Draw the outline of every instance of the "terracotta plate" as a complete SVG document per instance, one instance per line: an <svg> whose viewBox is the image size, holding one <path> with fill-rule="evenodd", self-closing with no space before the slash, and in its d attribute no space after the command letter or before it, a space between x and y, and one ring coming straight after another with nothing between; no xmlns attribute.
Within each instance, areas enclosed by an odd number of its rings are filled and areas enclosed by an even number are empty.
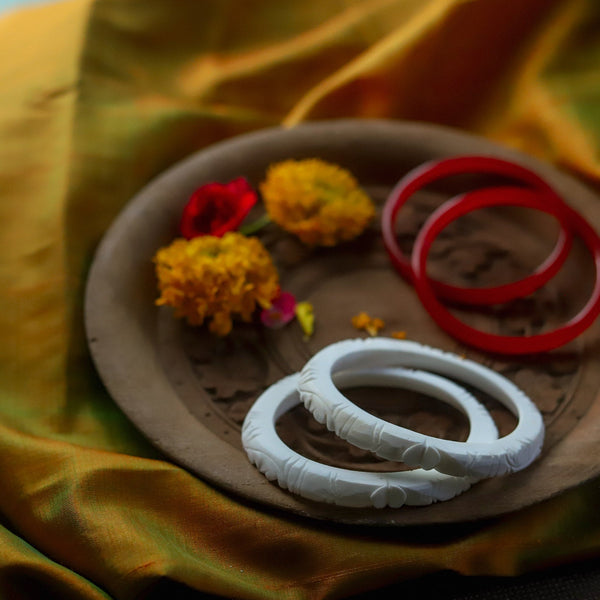
<svg viewBox="0 0 600 600"><path fill-rule="evenodd" d="M257 186L270 163L289 158L319 157L349 168L380 205L395 182L410 169L428 159L464 154L494 155L518 162L540 173L593 224L600 223L600 200L580 183L542 163L479 138L435 126L401 122L342 120L306 124L290 130L270 129L225 141L189 157L147 185L128 205L103 238L90 271L86 295L86 328L92 356L108 391L132 422L167 456L211 484L238 497L243 502L337 523L373 525L403 525L465 521L498 515L545 499L600 474L600 407L596 325L572 344L546 356L515 359L486 355L464 347L439 330L421 306L412 288L393 271L384 252L377 222L357 241L330 249L310 250L273 225L260 234L278 264L283 287L315 305L316 333L307 341L295 322L280 330L268 330L252 324L238 324L229 339L215 340L202 328L191 328L173 318L168 309L157 309L153 303L157 293L151 256L176 236L181 209L192 191L202 183L244 176ZM461 353L502 372L526 391L542 411L548 429L543 454L533 466L517 474L483 481L456 499L426 507L404 507L400 509L347 509L305 501L268 482L248 461L240 443L240 426L250 405L263 389L284 375L299 370L310 355L332 341L361 335L350 325L351 316L363 310L384 319L386 326L381 335L405 330L407 338ZM498 209L474 212L444 231L433 247L430 263L432 273L464 286L500 283L523 276L546 256L555 242L557 227L550 217L523 209ZM576 246L566 266L549 284L525 300L491 311L461 312L460 317L486 330L515 335L553 328L574 314L586 300L595 276L586 250ZM463 440L468 428L459 414L438 402L395 392L362 389L352 393L353 400L385 418L434 435ZM348 446L315 424L301 407L280 419L281 436L298 450L317 459L348 468L387 470L401 468ZM463 177L417 194L399 214L398 237L408 252L420 225L435 206L457 191L493 182L481 178ZM504 434L514 425L511 417L490 399L485 399Z"/></svg>

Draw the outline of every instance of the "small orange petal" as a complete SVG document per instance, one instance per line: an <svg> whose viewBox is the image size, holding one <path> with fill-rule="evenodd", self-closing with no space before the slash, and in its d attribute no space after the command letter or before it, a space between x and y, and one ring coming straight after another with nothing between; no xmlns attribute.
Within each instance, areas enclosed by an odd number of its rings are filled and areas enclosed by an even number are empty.
<svg viewBox="0 0 600 600"><path fill-rule="evenodd" d="M391 337L401 340L406 339L407 335L405 331L395 331L391 333Z"/></svg>

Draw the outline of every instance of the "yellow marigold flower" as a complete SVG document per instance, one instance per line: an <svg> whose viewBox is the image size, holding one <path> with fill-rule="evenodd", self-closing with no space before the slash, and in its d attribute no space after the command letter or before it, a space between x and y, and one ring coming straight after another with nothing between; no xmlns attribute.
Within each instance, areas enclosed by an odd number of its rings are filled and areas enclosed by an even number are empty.
<svg viewBox="0 0 600 600"><path fill-rule="evenodd" d="M403 340L406 339L407 335L405 331L401 330L397 331L395 331L391 333L391 337L395 339Z"/></svg>
<svg viewBox="0 0 600 600"><path fill-rule="evenodd" d="M268 252L257 238L244 236L235 232L228 232L223 237L201 236L188 240L178 238L168 246L158 250L154 258L160 296L156 301L156 305L167 305L175 308L175 317L186 318L191 325L202 325L206 318L211 318L209 330L220 336L226 336L231 330L233 317L239 316L243 321L249 321L257 305L267 309L279 290L279 281L276 269Z"/></svg>
<svg viewBox="0 0 600 600"><path fill-rule="evenodd" d="M344 241L351 240L363 232L375 214L375 208L373 202L359 186L355 178L345 168L317 159L296 160L288 160L269 166L265 180L260 187L266 209L272 220L284 229L298 236L302 242L311 245L332 246Z"/></svg>
<svg viewBox="0 0 600 600"><path fill-rule="evenodd" d="M370 317L367 313L363 311L351 318L352 325L359 330L365 330L372 336L378 335L379 331L386 325L382 319L375 317Z"/></svg>

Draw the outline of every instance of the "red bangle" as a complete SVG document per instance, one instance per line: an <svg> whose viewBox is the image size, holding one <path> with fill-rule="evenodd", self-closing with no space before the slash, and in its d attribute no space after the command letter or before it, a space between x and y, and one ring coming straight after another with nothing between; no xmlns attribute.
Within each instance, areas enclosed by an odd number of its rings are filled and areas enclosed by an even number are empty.
<svg viewBox="0 0 600 600"><path fill-rule="evenodd" d="M413 276L410 260L401 251L395 236L395 222L400 209L412 195L421 188L444 177L468 173L498 175L516 179L536 189L543 197L544 204L563 204L562 200L544 180L533 172L517 164L496 158L484 156L463 156L425 163L414 169L401 179L392 191L383 209L381 224L384 244L394 267L406 279L412 282ZM561 229L554 249L542 264L529 276L521 280L498 286L485 288L468 288L450 285L436 280L431 281L437 296L445 300L467 305L485 305L505 302L526 296L541 287L557 273L569 254L572 242L572 234L561 221ZM505 193L512 194L514 189L505 188ZM523 188L515 187L516 192Z"/></svg>
<svg viewBox="0 0 600 600"><path fill-rule="evenodd" d="M564 345L576 337L591 325L600 312L600 238L584 218L564 203L546 204L535 191L524 188L507 196L502 188L488 188L471 192L446 203L436 210L427 221L418 236L414 246L411 264L415 288L423 305L438 324L447 332L464 343L487 351L505 354L520 355L548 351ZM482 332L463 323L448 311L436 297L433 287L426 274L426 266L428 253L436 236L452 221L476 209L502 205L521 206L541 210L568 224L569 228L582 239L592 255L596 272L594 287L590 298L581 311L564 325L556 330L530 336L504 336Z"/></svg>

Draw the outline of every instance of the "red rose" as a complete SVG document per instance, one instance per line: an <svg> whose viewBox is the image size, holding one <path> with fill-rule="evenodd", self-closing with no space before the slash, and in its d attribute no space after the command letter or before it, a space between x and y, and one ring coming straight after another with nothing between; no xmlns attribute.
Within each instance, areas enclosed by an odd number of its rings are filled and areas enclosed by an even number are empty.
<svg viewBox="0 0 600 600"><path fill-rule="evenodd" d="M203 185L194 192L184 208L180 224L181 234L187 239L205 235L212 235L220 238L227 232L238 228L252 207L257 201L257 195L245 178L240 177L226 184L214 182Z"/></svg>

